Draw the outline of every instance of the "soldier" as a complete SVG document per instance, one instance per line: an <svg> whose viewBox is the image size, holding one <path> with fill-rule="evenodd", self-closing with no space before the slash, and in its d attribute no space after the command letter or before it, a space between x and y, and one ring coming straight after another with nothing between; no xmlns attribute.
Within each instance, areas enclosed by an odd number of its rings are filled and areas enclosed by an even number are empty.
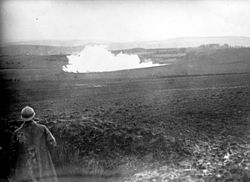
<svg viewBox="0 0 250 182"><path fill-rule="evenodd" d="M24 122L14 133L13 139L13 143L18 144L17 156L14 168L10 178L11 178L11 181L26 182L57 182L57 178L55 169L51 159L51 156L49 150L50 146L56 146L56 142L54 137L46 126L39 124L34 121L35 113L32 107L27 106L22 109L21 114L21 118Z"/></svg>

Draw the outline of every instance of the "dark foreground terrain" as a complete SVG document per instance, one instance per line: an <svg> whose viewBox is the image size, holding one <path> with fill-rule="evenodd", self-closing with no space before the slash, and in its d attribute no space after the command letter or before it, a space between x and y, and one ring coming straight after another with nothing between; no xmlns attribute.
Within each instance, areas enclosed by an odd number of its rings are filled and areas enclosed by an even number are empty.
<svg viewBox="0 0 250 182"><path fill-rule="evenodd" d="M144 79L108 79L90 80L11 82L5 84L4 93L8 93L10 103L1 117L1 125L8 129L10 134L19 124L19 112L26 104L34 107L37 112L38 121L47 125L56 137L58 141L58 146L53 153L53 158L61 181L173 181L249 181L250 161L250 74L246 73L236 74L206 75L150 78Z"/></svg>

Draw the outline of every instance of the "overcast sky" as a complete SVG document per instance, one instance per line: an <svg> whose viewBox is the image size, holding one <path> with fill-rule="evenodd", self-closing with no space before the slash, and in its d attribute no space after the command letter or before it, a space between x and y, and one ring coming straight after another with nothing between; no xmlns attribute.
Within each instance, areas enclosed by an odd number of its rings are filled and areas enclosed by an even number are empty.
<svg viewBox="0 0 250 182"><path fill-rule="evenodd" d="M129 41L139 41L162 40L178 37L201 36L250 36L250 1L217 0L209 1L204 0L202 1L195 0L191 1L186 1L182 0L178 1L108 1L71 1L53 0L49 1L21 0L5 0L1 5L2 40L5 42L14 41L49 40L95 40L124 42Z"/></svg>

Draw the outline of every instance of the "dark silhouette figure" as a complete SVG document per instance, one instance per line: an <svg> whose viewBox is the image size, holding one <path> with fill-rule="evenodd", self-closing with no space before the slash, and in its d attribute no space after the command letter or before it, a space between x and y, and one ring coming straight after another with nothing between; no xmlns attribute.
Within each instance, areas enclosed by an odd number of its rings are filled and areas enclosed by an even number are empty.
<svg viewBox="0 0 250 182"><path fill-rule="evenodd" d="M51 159L51 156L49 150L50 146L56 146L56 142L55 139L47 127L44 125L39 124L33 120L35 113L31 107L27 106L21 110L21 117L24 122L14 133L12 141L13 146L17 146L18 150L16 152L16 160L15 165L11 173L10 177L10 181L25 182L57 182L57 178L55 169Z"/></svg>

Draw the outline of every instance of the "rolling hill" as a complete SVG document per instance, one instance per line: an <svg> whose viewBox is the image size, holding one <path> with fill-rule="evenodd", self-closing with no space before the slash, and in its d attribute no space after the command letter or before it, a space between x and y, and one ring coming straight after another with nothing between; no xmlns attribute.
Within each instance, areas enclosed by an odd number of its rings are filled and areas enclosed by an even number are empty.
<svg viewBox="0 0 250 182"><path fill-rule="evenodd" d="M81 46L101 44L104 45L108 45L109 49L112 50L126 49L139 48L153 49L162 48L172 48L193 47L197 47L203 44L228 44L231 46L249 47L250 45L250 37L230 36L226 36L222 37L186 37L174 38L165 40L157 41L152 41L130 42L118 42L102 41L80 40L52 40L32 41L14 42L5 44L4 48L5 47L7 46L20 45L30 45L45 46L68 47L77 47ZM65 48L66 50L70 48Z"/></svg>

